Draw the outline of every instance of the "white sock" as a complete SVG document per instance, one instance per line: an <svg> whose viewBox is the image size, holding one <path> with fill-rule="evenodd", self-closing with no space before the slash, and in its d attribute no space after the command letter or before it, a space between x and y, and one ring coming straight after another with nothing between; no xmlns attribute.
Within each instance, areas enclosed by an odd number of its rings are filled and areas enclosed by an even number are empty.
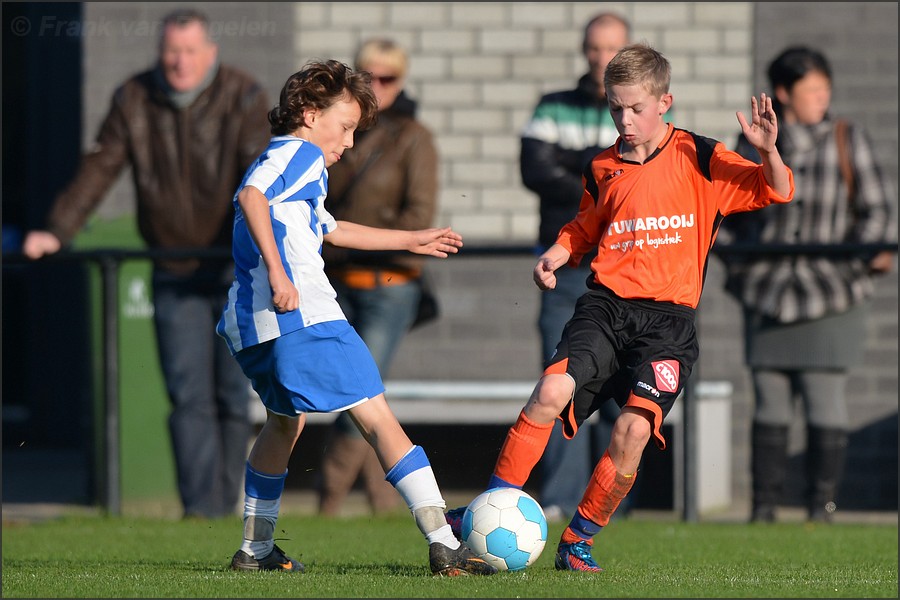
<svg viewBox="0 0 900 600"><path fill-rule="evenodd" d="M417 525L429 544L438 541L453 549L458 548L459 544L446 521L443 511L446 505L436 481L431 465L422 447L414 445L387 473L385 479L393 485L404 499L415 518Z"/></svg>
<svg viewBox="0 0 900 600"><path fill-rule="evenodd" d="M263 558L272 552L274 545L274 532L280 508L280 497L273 500L266 500L245 496L244 511L244 538L240 549L255 558Z"/></svg>
<svg viewBox="0 0 900 600"><path fill-rule="evenodd" d="M442 509L447 506L442 497L429 461L422 448L414 445L397 463L388 470L385 479L394 486L404 499L409 509L413 512L419 508L426 506L436 506Z"/></svg>
<svg viewBox="0 0 900 600"><path fill-rule="evenodd" d="M433 543L440 543L454 550L458 548L461 544L461 543L452 532L450 525L445 523L445 525L425 535L429 545Z"/></svg>

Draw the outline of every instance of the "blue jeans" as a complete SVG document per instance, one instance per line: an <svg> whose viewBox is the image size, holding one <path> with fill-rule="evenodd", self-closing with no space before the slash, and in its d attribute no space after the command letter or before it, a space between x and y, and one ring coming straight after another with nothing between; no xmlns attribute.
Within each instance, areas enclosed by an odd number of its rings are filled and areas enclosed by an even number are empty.
<svg viewBox="0 0 900 600"><path fill-rule="evenodd" d="M408 331L416 315L421 292L419 284L415 282L365 289L350 288L336 280L332 282L337 294L338 301L345 315L368 347L384 380L386 379L391 364L401 340ZM351 436L362 437L346 412L342 412L335 421L335 426L343 433Z"/></svg>
<svg viewBox="0 0 900 600"><path fill-rule="evenodd" d="M214 331L225 302L234 267L229 266L214 271L204 270L187 277L178 277L155 269L153 276L154 319L159 357L171 405L168 421L176 469L178 489L185 516L215 518L235 514L242 491L242 483L252 429L250 413L251 394L248 380L225 343Z"/></svg>
<svg viewBox="0 0 900 600"><path fill-rule="evenodd" d="M558 506L566 516L574 514L588 483L594 468L609 444L613 424L619 413L618 405L611 400L601 406L598 417L587 420L573 439L567 441L562 434L561 422L557 420L539 465L542 478L539 492L541 504L545 507ZM584 264L576 269L565 266L556 271L557 283L555 290L541 292L540 312L538 323L541 338L544 366L551 359L566 324L573 314L576 302L587 290L586 281L591 272L588 266ZM623 512L627 509L624 501L619 510Z"/></svg>

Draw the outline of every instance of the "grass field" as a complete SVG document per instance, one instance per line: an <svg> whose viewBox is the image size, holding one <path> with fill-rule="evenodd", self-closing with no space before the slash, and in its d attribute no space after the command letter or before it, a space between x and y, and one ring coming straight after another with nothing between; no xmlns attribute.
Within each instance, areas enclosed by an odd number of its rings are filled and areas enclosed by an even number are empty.
<svg viewBox="0 0 900 600"><path fill-rule="evenodd" d="M232 572L226 567L241 538L241 522L237 517L207 522L138 517L71 516L36 523L4 522L2 540L2 597L102 597L241 597L245 598L408 597L486 598L491 597L688 597L839 597L898 598L898 533L896 525L835 524L827 526L792 523L757 525L624 519L616 521L599 534L594 553L606 572L596 575L554 571L553 555L562 524L551 524L549 543L536 563L523 572L484 577L445 579L431 577L427 564L427 548L409 515L374 518L360 516L326 519L303 515L284 515L279 521L279 545L307 566L306 574Z"/></svg>

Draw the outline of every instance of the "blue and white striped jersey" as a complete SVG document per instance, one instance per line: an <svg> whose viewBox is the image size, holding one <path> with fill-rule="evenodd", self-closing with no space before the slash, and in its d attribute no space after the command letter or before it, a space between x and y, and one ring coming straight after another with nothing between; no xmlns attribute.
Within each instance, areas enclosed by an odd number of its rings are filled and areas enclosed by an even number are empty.
<svg viewBox="0 0 900 600"><path fill-rule="evenodd" d="M271 139L268 147L248 169L233 199L235 210L233 237L233 253L235 264L235 278L228 295L228 300L216 330L227 342L233 354L245 348L268 341L301 328L322 322L346 319L336 300L336 294L324 272L324 262L321 255L323 236L336 228L336 221L323 206L327 191L327 173L322 151L314 144L293 136L278 136ZM287 274L299 291L299 309L286 313L277 313L274 308L267 269L257 246L253 240L237 200L238 194L245 186L253 186L267 196L274 235Z"/></svg>

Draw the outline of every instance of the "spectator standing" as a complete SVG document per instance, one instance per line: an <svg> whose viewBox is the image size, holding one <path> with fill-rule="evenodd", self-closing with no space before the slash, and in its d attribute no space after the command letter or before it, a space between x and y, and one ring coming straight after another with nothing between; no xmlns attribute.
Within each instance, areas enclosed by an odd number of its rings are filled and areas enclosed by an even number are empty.
<svg viewBox="0 0 900 600"><path fill-rule="evenodd" d="M218 62L218 46L210 36L209 18L199 11L188 9L171 12L163 18L157 65L126 80L115 92L93 147L84 155L74 179L55 200L48 217L46 230L29 232L23 243L23 253L34 260L70 244L127 164L132 167L139 232L150 249L230 249L233 214L231 199L244 171L268 142L268 99L261 85L246 73ZM221 259L161 259L154 262L152 276L155 328L159 357L171 405L169 426L184 517L215 518L236 513L246 452L252 433L249 386L242 372L214 331L232 277L233 265L227 255Z"/></svg>
<svg viewBox="0 0 900 600"><path fill-rule="evenodd" d="M371 128L357 133L354 144L329 171L329 192L325 203L334 218L379 228L410 230L423 229L432 226L437 206L438 176L438 156L431 132L416 119L417 103L405 93L404 86L409 67L407 53L393 39L375 38L363 42L356 53L355 69L371 73L372 88L378 103L377 123ZM354 253L328 245L323 248L327 273L335 289L343 312L369 348L381 373L387 373L400 343L416 318L421 295L423 259L414 255ZM399 506L401 498L384 477L384 472L372 448L361 435L345 411L336 418L323 458L319 491L319 512L335 516L358 478L362 478L370 508L376 514L387 512Z"/></svg>
<svg viewBox="0 0 900 600"><path fill-rule="evenodd" d="M755 401L751 438L752 502L751 522L774 522L788 476L789 433L797 402L801 402L806 426L806 508L811 522L831 521L845 462L848 442L849 410L846 395L849 369L862 361L866 317L874 290L872 276L892 269L893 253L885 252L872 255L820 253L755 255L729 258L726 286L739 300L744 308L745 358L751 372ZM763 248L768 245L824 245L896 241L896 223L892 214L893 190L875 160L874 150L863 128L831 114L832 70L826 58L819 50L798 46L785 49L769 64L768 75L781 128L777 146L786 163L793 168L797 193L792 203L725 221L727 239ZM760 157L742 135L736 151L757 163Z"/></svg>
<svg viewBox="0 0 900 600"><path fill-rule="evenodd" d="M550 93L541 98L521 136L520 168L523 184L539 196L540 214L538 253L542 253L554 243L561 227L577 214L583 190L582 172L594 156L614 143L618 136L608 105L603 77L607 64L630 40L630 22L615 13L603 12L590 19L584 27L582 51L590 70L579 79L576 89ZM542 477L539 496L549 520L561 519L575 511L597 459L608 442L613 423L620 410L614 401L602 405L594 422L586 425L587 431L569 441L564 438L560 422L555 426L540 464ZM541 294L538 327L541 339L542 369L549 364L566 323L571 316L578 298L587 291L587 281L591 275L590 263L594 253L588 253L578 266L558 271L556 287ZM620 507L619 515L626 514L627 505Z"/></svg>

